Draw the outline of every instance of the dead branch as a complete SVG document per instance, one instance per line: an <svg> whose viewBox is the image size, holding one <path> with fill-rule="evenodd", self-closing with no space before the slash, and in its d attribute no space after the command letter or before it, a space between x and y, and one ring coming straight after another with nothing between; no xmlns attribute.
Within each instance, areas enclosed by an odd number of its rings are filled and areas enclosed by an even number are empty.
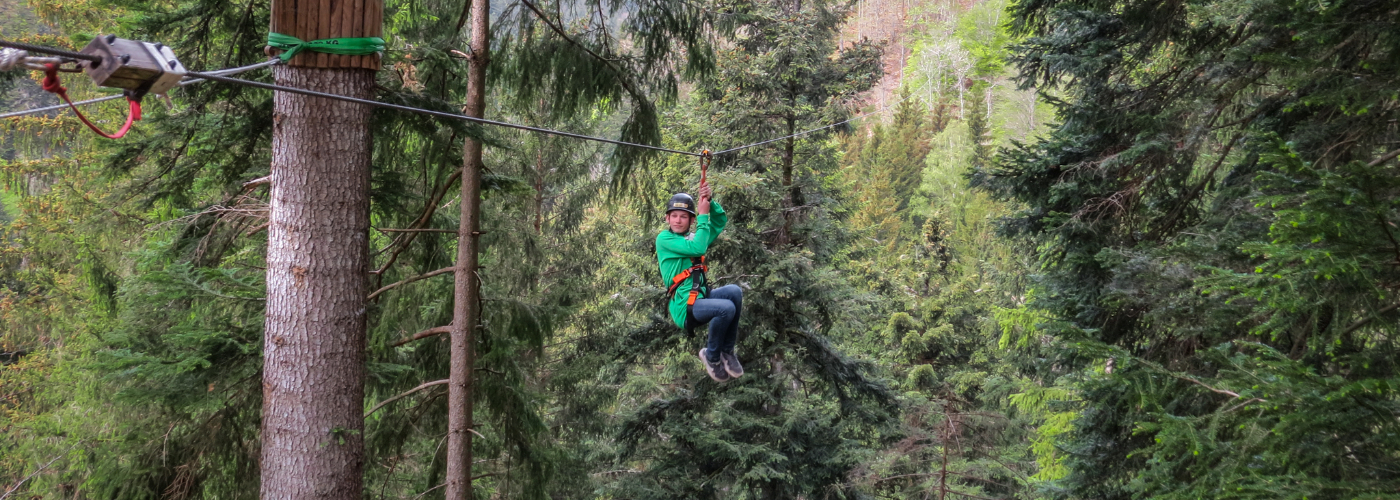
<svg viewBox="0 0 1400 500"><path fill-rule="evenodd" d="M1396 149L1389 152L1373 161L1368 163L1368 167L1374 167L1379 165L1383 163L1400 155L1400 149Z"/></svg>
<svg viewBox="0 0 1400 500"><path fill-rule="evenodd" d="M393 402L408 396L418 391L437 385L444 385L448 383L448 379L438 380L424 383L414 388L380 402L364 414L364 417L367 418L381 408Z"/></svg>
<svg viewBox="0 0 1400 500"><path fill-rule="evenodd" d="M959 492L951 489L947 489L945 493L950 493L971 498L982 500L996 500L996 499Z"/></svg>
<svg viewBox="0 0 1400 500"><path fill-rule="evenodd" d="M4 495L0 495L0 500L2 500L8 497L27 481L47 468L60 458L62 458L83 442L81 440L75 443L62 453L54 457L49 461L21 480L14 485L7 489Z"/></svg>
<svg viewBox="0 0 1400 500"><path fill-rule="evenodd" d="M421 232L444 233L456 233L456 230L444 229L418 229L410 228L406 229L400 228L374 228L378 231L388 233L402 233Z"/></svg>
<svg viewBox="0 0 1400 500"><path fill-rule="evenodd" d="M244 183L242 186L245 190L258 186L265 185L270 185L271 181L271 174L260 178L254 179Z"/></svg>
<svg viewBox="0 0 1400 500"><path fill-rule="evenodd" d="M1361 319L1348 326L1342 333L1342 335L1347 335L1367 324L1377 317L1395 310L1400 307L1400 303L1396 303L1376 311L1369 316Z"/></svg>
<svg viewBox="0 0 1400 500"><path fill-rule="evenodd" d="M431 328L416 333L410 337L399 340L392 344L393 347L397 347L406 344L410 342L429 337L443 334L450 333L451 324L450 325Z"/></svg>
<svg viewBox="0 0 1400 500"><path fill-rule="evenodd" d="M381 294L391 289L419 280L438 275L455 271L455 267L447 267L409 278L400 281L383 287L370 294L365 301L371 301Z"/></svg>
<svg viewBox="0 0 1400 500"><path fill-rule="evenodd" d="M462 170L458 168L444 183L442 187L426 205L420 217L411 224L411 228L417 228L427 223L438 208L438 204L456 180L460 178ZM400 254L420 233L416 232L404 233L404 238L401 244L397 236L390 246L394 248L384 265L370 274L381 275L394 264Z"/></svg>

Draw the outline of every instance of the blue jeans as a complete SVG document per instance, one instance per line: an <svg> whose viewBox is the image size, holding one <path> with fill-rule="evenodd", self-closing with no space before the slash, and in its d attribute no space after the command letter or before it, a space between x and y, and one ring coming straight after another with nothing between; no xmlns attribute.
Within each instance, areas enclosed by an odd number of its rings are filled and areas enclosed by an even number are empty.
<svg viewBox="0 0 1400 500"><path fill-rule="evenodd" d="M731 284L711 291L708 298L696 300L687 318L687 330L708 322L709 330L707 349L712 353L733 353L737 341L738 325L742 309L742 290L739 286Z"/></svg>

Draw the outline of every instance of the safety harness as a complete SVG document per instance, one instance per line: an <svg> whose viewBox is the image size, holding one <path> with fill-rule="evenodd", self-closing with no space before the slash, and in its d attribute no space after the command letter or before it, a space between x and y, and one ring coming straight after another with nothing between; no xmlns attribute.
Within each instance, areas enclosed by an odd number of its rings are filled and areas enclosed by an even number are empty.
<svg viewBox="0 0 1400 500"><path fill-rule="evenodd" d="M693 306L698 297L702 292L708 296L708 291L705 281L705 275L708 266L704 263L706 258L702 256L697 258L692 257L691 260L693 265L679 273L672 279L672 283L668 289L667 294L668 301L673 298L681 283L692 276L696 276L692 283L692 287L687 302L687 306Z"/></svg>

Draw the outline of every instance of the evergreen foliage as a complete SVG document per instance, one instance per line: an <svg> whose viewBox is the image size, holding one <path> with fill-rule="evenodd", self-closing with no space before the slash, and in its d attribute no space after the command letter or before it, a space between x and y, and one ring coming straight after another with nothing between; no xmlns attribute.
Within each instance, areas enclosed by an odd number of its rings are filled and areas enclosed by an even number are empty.
<svg viewBox="0 0 1400 500"><path fill-rule="evenodd" d="M1395 283L1394 202L1397 36L1394 5L1383 2L1298 3L1292 2L1047 2L1023 2L1014 8L1016 30L1028 37L1015 54L1023 85L1055 90L1060 125L1047 137L1008 149L998 164L980 169L974 179L999 197L1027 205L1004 229L1038 247L1041 266L1029 307L1045 316L1017 335L1048 335L1055 364L1039 376L1069 380L1082 397L1079 415L1059 447L1069 454L1067 476L1055 485L1055 496L1107 498L1380 498L1394 494L1397 444L1393 356Z"/></svg>
<svg viewBox="0 0 1400 500"><path fill-rule="evenodd" d="M463 138L486 141L482 320L478 348L474 486L482 498L1392 498L1400 486L1396 421L1397 223L1398 20L1393 2L987 0L913 2L905 79L885 110L862 103L891 60L881 44L839 36L857 3L826 0L518 1L495 4L488 118L692 150L722 149L844 121L863 104L868 116L845 126L716 157L708 175L732 220L710 253L712 282L746 290L739 348L748 375L721 385L707 379L696 356L706 332L678 330L664 315L653 248L662 200L697 183L697 160L376 110L370 244L375 252L367 359L365 492L377 498L441 498L448 344L440 333L452 317L450 273L457 242L451 233L400 231L454 228ZM5 120L0 145L0 481L6 494L38 498L249 498L257 494L266 187L245 182L267 175L272 106L266 91L206 82L174 92L174 108L148 100L147 117L121 142L95 140L69 113ZM230 67L261 61L268 3L73 1L33 4L39 27L16 2L0 0L0 35L71 48L109 32L171 44L190 68ZM386 51L376 99L453 112L465 94L462 1L387 2ZM0 74L0 110L52 104L29 75ZM87 107L104 124L125 118L124 105ZM80 77L67 78L75 100L103 95Z"/></svg>

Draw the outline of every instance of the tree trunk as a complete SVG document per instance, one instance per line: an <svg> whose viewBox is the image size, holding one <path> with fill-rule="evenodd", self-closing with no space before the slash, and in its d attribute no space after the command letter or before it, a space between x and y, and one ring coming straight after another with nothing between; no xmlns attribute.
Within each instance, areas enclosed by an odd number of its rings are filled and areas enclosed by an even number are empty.
<svg viewBox="0 0 1400 500"><path fill-rule="evenodd" d="M454 290L454 321L451 334L451 358L449 382L449 396L446 500L472 499L472 439L474 347L476 331L480 315L480 285L477 273L478 265L482 159L482 142L467 137L464 148L464 168L462 178L458 251ZM486 68L489 63L489 0L473 0L470 11L472 36L468 76L468 93L464 113L469 116L482 117L484 109Z"/></svg>
<svg viewBox="0 0 1400 500"><path fill-rule="evenodd" d="M783 187L784 195L781 203L783 222L777 238L777 247L786 247L792 240L791 232L795 213L794 207L797 195L797 190L793 183L793 170L795 147L795 138L789 137L785 142L785 148L782 160ZM795 117L788 116L787 121L788 136L795 132Z"/></svg>
<svg viewBox="0 0 1400 500"><path fill-rule="evenodd" d="M263 386L261 496L268 499L318 498L361 499L363 461L364 361L366 326L365 305L368 265L368 195L371 145L369 133L370 107L278 91L274 97L271 204L268 247ZM278 66L274 71L276 84L365 98L372 96L373 71L361 69L322 69Z"/></svg>
<svg viewBox="0 0 1400 500"><path fill-rule="evenodd" d="M543 141L537 155L537 160L535 168L536 180L535 189L536 193L535 202L535 218L534 227L537 235L542 235L542 227L544 196L544 192Z"/></svg>

